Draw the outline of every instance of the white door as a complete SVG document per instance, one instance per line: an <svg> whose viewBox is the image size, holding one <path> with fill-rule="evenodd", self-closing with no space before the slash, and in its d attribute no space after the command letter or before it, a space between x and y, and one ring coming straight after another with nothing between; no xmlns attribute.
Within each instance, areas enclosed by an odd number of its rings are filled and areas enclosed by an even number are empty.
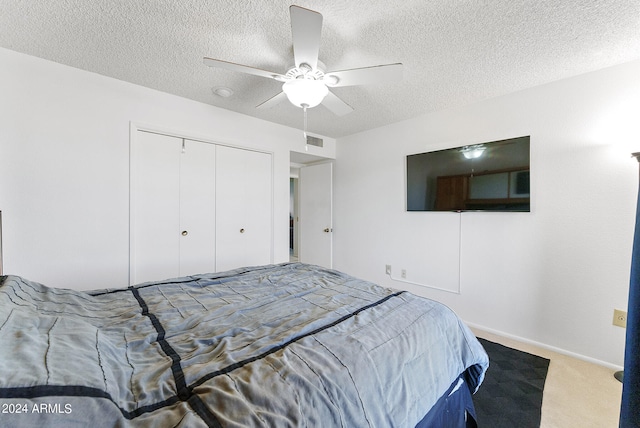
<svg viewBox="0 0 640 428"><path fill-rule="evenodd" d="M299 189L299 258L301 262L332 268L332 163L325 163L308 166L300 168Z"/></svg>
<svg viewBox="0 0 640 428"><path fill-rule="evenodd" d="M132 146L131 225L131 241L130 280L131 284L215 271L215 145L170 136L138 131Z"/></svg>
<svg viewBox="0 0 640 428"><path fill-rule="evenodd" d="M215 209L216 205L215 168L216 145L188 140L184 140L184 146L181 151L180 176L180 264L179 276L215 272Z"/></svg>
<svg viewBox="0 0 640 428"><path fill-rule="evenodd" d="M179 272L180 215L179 208L180 180L180 153L183 139L139 131L132 146L131 227L131 269L130 280L131 284L164 279L178 276Z"/></svg>
<svg viewBox="0 0 640 428"><path fill-rule="evenodd" d="M272 263L272 163L270 154L222 146L217 146L216 167L216 271L222 271L245 266L262 265Z"/></svg>

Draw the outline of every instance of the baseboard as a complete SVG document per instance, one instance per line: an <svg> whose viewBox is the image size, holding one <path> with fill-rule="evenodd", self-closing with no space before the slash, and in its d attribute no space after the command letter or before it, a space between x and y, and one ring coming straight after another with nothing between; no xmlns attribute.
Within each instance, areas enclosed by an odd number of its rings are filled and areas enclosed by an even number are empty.
<svg viewBox="0 0 640 428"><path fill-rule="evenodd" d="M598 365L603 366L615 371L623 370L622 366L617 365L590 357L579 354L563 349L514 335L480 325L472 323L465 322L469 327L502 337L538 347L560 354L564 355Z"/></svg>

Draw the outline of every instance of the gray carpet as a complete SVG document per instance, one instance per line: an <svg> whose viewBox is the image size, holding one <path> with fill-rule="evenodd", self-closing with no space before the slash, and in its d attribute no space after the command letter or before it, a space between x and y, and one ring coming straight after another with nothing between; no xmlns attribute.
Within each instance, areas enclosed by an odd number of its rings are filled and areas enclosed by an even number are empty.
<svg viewBox="0 0 640 428"><path fill-rule="evenodd" d="M542 401L544 386L548 370L549 360L535 355L530 354L479 338L481 343L489 355L490 366L486 374L485 379L479 390L473 397L479 427L502 428L536 428L540 427Z"/></svg>

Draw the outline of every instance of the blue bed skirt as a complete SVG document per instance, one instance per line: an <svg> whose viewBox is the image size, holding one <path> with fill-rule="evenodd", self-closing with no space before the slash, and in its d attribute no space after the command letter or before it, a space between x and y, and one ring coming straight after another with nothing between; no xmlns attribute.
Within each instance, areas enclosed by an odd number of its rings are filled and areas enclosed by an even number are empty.
<svg viewBox="0 0 640 428"><path fill-rule="evenodd" d="M477 428L475 408L472 399L472 394L466 381L466 374L461 374L453 383L427 414L416 426L416 428Z"/></svg>

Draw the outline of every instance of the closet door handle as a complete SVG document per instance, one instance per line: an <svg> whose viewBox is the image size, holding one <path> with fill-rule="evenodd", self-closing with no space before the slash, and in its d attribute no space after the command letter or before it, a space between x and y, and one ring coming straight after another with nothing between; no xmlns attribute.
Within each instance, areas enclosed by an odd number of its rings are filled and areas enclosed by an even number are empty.
<svg viewBox="0 0 640 428"><path fill-rule="evenodd" d="M188 231L185 230L181 232L182 236L186 236L188 235Z"/></svg>
<svg viewBox="0 0 640 428"><path fill-rule="evenodd" d="M239 232L242 233L246 232L245 231L244 227L243 229L242 227Z"/></svg>

